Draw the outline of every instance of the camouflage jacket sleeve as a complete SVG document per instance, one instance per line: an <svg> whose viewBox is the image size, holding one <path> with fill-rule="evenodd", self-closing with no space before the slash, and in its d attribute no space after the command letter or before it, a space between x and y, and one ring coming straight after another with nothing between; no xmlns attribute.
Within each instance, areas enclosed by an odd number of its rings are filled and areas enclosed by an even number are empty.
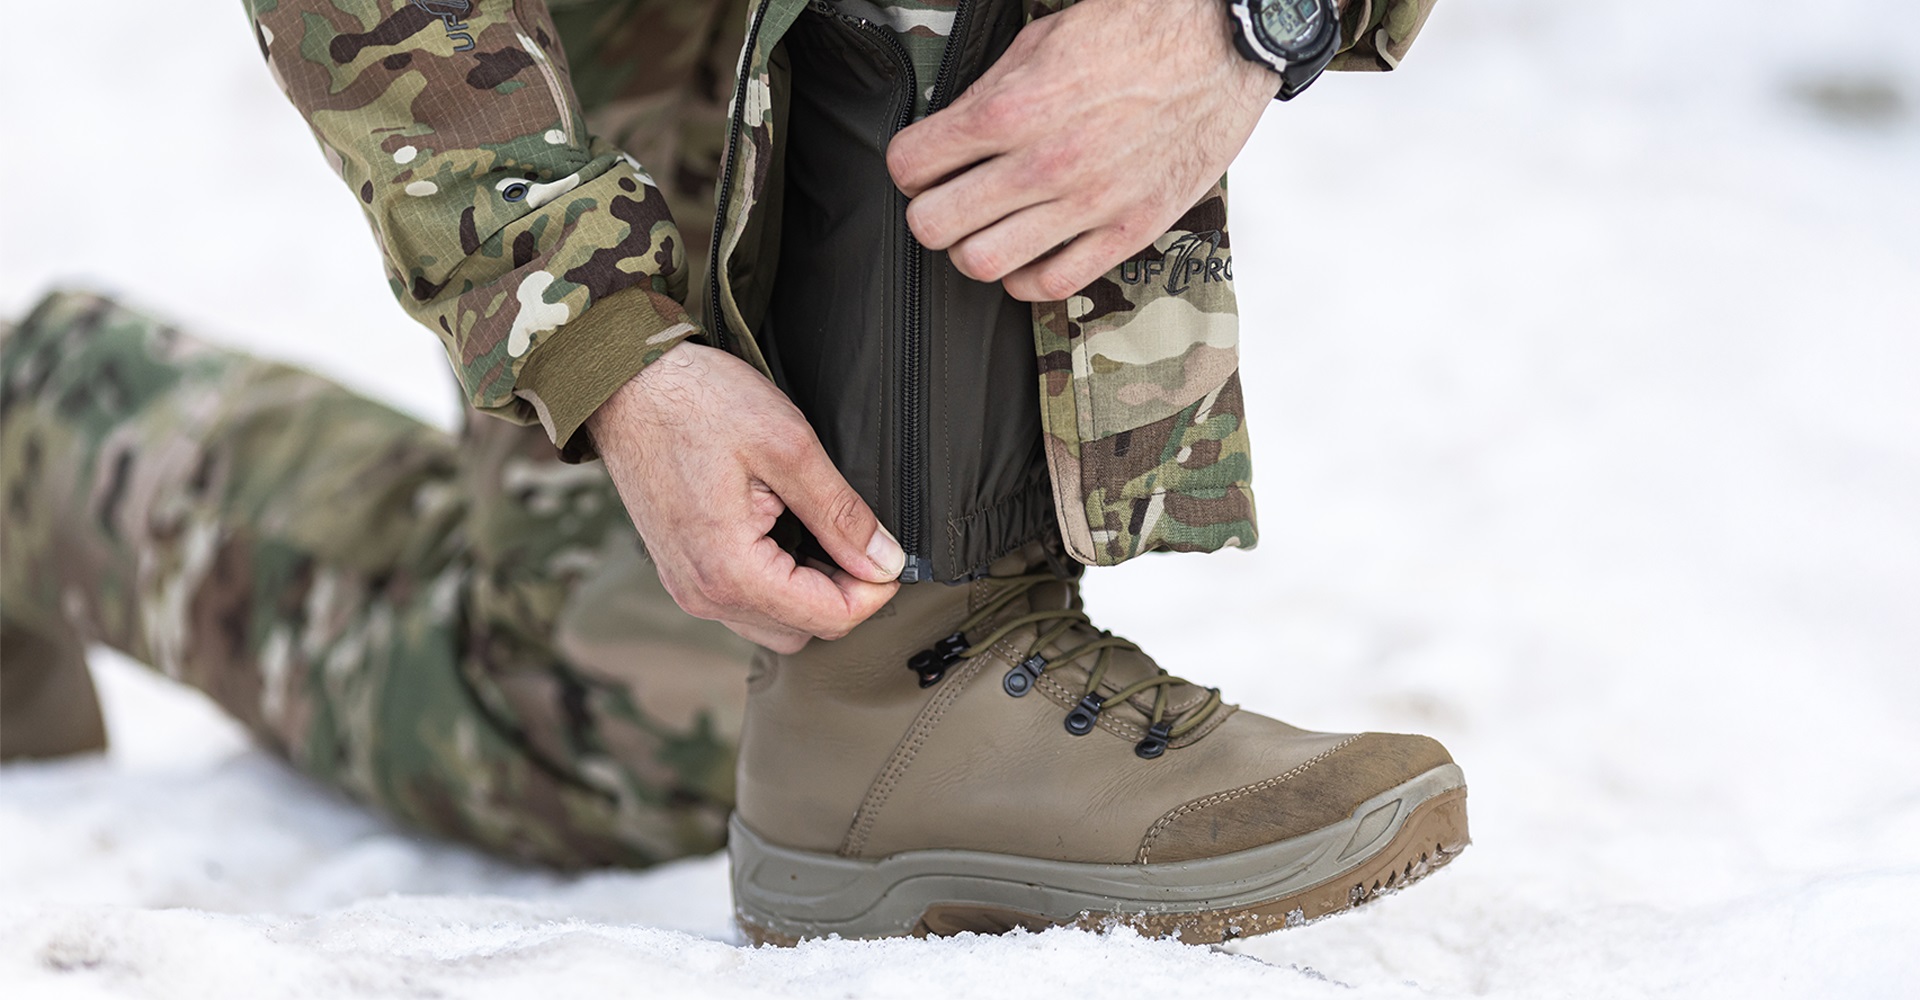
<svg viewBox="0 0 1920 1000"><path fill-rule="evenodd" d="M1437 0L1345 0L1341 31L1346 45L1328 67L1334 70L1370 70L1383 71L1395 69L1420 31Z"/></svg>
<svg viewBox="0 0 1920 1000"><path fill-rule="evenodd" d="M393 292L412 316L439 336L472 407L524 423L539 422L557 446L574 458L588 450L580 425L619 385L675 344L698 332L685 307L685 253L663 196L639 163L587 132L555 31L543 0L246 0L259 43L277 82L306 118L329 162L357 198L381 247Z"/></svg>

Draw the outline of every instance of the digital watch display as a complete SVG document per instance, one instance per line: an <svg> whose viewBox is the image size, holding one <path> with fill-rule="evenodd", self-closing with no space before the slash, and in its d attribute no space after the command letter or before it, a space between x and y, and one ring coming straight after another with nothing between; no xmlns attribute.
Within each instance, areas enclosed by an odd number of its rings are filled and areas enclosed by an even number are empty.
<svg viewBox="0 0 1920 1000"><path fill-rule="evenodd" d="M1333 0L1228 0L1236 44L1245 57L1268 66L1281 75L1282 83L1277 96L1281 101L1291 99L1313 82L1325 68L1340 46L1339 16Z"/></svg>

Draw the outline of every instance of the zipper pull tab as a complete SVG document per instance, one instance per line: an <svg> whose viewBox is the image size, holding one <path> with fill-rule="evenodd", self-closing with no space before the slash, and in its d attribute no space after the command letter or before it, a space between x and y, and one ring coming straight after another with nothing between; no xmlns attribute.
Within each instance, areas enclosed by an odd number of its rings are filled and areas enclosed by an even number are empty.
<svg viewBox="0 0 1920 1000"><path fill-rule="evenodd" d="M931 581L933 577L931 562L923 556L909 555L897 581L901 583L914 583Z"/></svg>

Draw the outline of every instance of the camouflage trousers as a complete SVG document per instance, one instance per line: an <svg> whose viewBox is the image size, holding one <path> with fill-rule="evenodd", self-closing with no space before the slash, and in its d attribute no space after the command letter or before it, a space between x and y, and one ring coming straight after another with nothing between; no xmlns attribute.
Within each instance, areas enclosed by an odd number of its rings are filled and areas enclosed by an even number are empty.
<svg viewBox="0 0 1920 1000"><path fill-rule="evenodd" d="M663 592L601 467L560 463L539 430L478 418L455 437L304 371L212 347L150 317L90 294L60 293L46 299L0 343L0 613L12 633L39 632L55 643L102 642L204 691L295 767L409 824L519 858L566 866L651 863L720 846L731 802L734 752L751 646L715 624L686 617Z"/></svg>

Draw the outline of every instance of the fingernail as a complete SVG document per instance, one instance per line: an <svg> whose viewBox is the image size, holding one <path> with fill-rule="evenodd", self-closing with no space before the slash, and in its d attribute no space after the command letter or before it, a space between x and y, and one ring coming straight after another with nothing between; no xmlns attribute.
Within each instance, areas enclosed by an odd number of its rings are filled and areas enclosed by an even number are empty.
<svg viewBox="0 0 1920 1000"><path fill-rule="evenodd" d="M866 549L866 555L890 578L898 577L904 569L906 559L904 551L898 542L884 526L877 526Z"/></svg>

